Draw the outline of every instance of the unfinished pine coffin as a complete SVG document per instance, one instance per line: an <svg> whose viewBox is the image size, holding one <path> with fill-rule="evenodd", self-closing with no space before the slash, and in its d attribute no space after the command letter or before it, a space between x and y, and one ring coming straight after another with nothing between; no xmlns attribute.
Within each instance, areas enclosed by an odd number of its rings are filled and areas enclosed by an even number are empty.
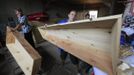
<svg viewBox="0 0 134 75"><path fill-rule="evenodd" d="M15 31L16 32L11 31L11 30L8 26L7 28L6 41L6 45L12 55L15 59L17 63L25 74L26 75L35 75L39 69L39 68L41 64L41 57L38 53L24 38L19 32Z"/></svg>
<svg viewBox="0 0 134 75"><path fill-rule="evenodd" d="M61 48L63 48L66 52L70 53L75 56L88 63L96 67L109 74L107 75L117 75L117 65L119 62L119 56L120 36L122 20L122 16L120 15L116 15L114 16L110 16L96 19L91 21L92 20L84 20L67 23L61 24L47 25L49 26L40 27L38 28L43 38L56 45Z"/></svg>
<svg viewBox="0 0 134 75"><path fill-rule="evenodd" d="M42 37L38 29L36 28L45 24L43 24L43 23L35 21L29 21L29 24L33 26L32 30L34 39L36 43L37 44L38 44L45 41Z"/></svg>

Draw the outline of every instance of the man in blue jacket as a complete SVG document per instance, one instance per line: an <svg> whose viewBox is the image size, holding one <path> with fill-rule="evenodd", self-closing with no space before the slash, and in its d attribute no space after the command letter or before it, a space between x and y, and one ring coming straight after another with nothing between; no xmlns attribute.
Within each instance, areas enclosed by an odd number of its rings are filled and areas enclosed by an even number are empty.
<svg viewBox="0 0 134 75"><path fill-rule="evenodd" d="M80 73L79 60L78 58L64 51L64 50L60 48L59 47L60 53L61 51L60 56L62 60L62 63L64 66L65 62L65 61L68 55L70 56L70 59L73 64L77 66L78 72ZM76 20L76 11L75 10L71 10L68 15L68 19L64 19L58 22L58 24L64 24L62 23L72 22ZM79 73L78 75L80 75Z"/></svg>

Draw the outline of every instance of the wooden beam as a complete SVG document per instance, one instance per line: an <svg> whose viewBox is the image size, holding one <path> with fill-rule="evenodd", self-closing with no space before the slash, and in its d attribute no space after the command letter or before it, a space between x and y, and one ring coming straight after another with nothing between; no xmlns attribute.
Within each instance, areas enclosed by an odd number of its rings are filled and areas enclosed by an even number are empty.
<svg viewBox="0 0 134 75"><path fill-rule="evenodd" d="M7 27L6 41L6 45L9 50L15 59L18 64L25 74L26 75L35 75L37 72L41 64L41 56L36 51L23 37L20 33L16 31L14 32L13 33L9 27Z"/></svg>
<svg viewBox="0 0 134 75"><path fill-rule="evenodd" d="M77 21L63 24L59 24L49 25L45 28L44 27L40 27L38 28L43 38L56 45L64 49L65 51L70 53L84 61L92 65L97 67L102 70L106 72L110 75L116 75L116 70L118 62L119 44L120 35L122 19L121 21L121 15L116 15L114 16L110 16L96 19L92 21L88 20L89 19L85 20Z"/></svg>

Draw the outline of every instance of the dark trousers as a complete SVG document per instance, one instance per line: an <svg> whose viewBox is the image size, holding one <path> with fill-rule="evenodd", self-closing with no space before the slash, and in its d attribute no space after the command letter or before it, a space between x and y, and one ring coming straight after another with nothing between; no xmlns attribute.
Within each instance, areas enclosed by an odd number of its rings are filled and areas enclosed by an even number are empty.
<svg viewBox="0 0 134 75"><path fill-rule="evenodd" d="M130 37L129 35L131 45L134 49L134 35L133 33Z"/></svg>
<svg viewBox="0 0 134 75"><path fill-rule="evenodd" d="M66 60L67 55L71 56L70 57L71 62L75 65L78 65L79 63L79 59L72 55L64 51L63 49L59 48L61 52L60 56L62 60Z"/></svg>
<svg viewBox="0 0 134 75"><path fill-rule="evenodd" d="M32 31L31 31L27 33L24 33L24 37L33 48L35 48L35 47L32 35Z"/></svg>

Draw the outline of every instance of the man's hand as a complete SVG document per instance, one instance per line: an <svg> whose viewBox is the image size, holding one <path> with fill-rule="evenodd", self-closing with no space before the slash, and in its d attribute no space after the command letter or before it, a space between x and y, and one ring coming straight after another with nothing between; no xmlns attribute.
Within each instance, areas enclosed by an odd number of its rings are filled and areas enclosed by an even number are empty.
<svg viewBox="0 0 134 75"><path fill-rule="evenodd" d="M15 31L17 30L13 28L9 28L12 29L10 30L14 32Z"/></svg>
<svg viewBox="0 0 134 75"><path fill-rule="evenodd" d="M44 28L47 28L47 24L44 24Z"/></svg>

